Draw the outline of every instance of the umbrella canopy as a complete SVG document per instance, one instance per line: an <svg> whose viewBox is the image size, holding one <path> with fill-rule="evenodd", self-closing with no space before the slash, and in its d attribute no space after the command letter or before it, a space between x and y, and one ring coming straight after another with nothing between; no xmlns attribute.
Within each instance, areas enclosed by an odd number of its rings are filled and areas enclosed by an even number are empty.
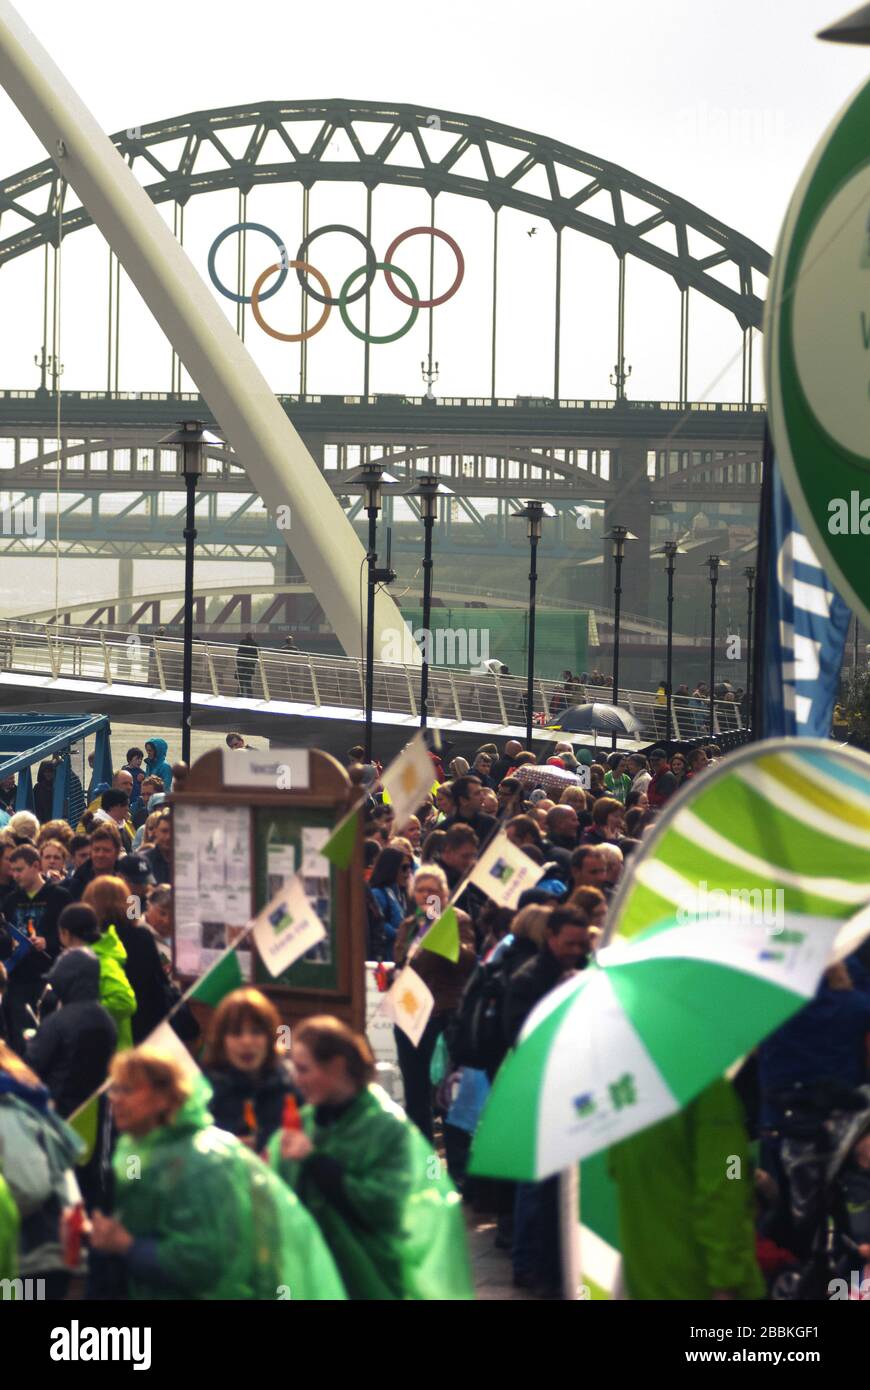
<svg viewBox="0 0 870 1390"><path fill-rule="evenodd" d="M870 758L803 738L752 745L703 777L692 780L630 862L629 876L615 904L617 929L629 933L599 953L597 964L547 995L528 1018L517 1046L498 1073L472 1149L470 1172L537 1181L676 1112L811 998L847 922L870 901Z"/></svg>
<svg viewBox="0 0 870 1390"><path fill-rule="evenodd" d="M497 1177L539 1181L680 1110L732 1064L812 998L838 928L835 923L818 923L812 935L790 918L783 933L788 944L773 951L764 924L729 916L699 925L662 924L633 943L602 951L597 965L553 991L529 1016L516 1050L499 1070L472 1149L471 1172Z"/></svg>
<svg viewBox="0 0 870 1390"><path fill-rule="evenodd" d="M572 706L556 717L556 722L548 727L558 730L589 733L596 732L621 734L627 736L640 735L642 728L640 721L627 710L621 707L599 702L594 702Z"/></svg>

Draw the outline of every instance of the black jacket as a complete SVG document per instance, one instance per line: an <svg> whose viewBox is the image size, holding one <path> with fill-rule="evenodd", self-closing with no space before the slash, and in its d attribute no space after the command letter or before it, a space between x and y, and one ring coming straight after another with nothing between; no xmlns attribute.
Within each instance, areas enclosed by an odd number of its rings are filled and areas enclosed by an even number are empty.
<svg viewBox="0 0 870 1390"><path fill-rule="evenodd" d="M10 978L10 987L14 989L30 987L43 976L60 953L60 945L57 929L57 923L61 912L71 901L70 893L58 884L47 881L31 899L23 889L15 887L2 899L2 914L9 923L26 932L28 921L32 921L35 933L46 940L46 954L33 950L20 960ZM4 945L15 945L11 934L3 933L8 938Z"/></svg>
<svg viewBox="0 0 870 1390"><path fill-rule="evenodd" d="M280 1128L285 1097L291 1093L301 1103L290 1069L286 1062L280 1060L276 1066L254 1076L231 1067L206 1069L205 1074L214 1089L209 1108L217 1126L237 1136L247 1136L250 1132L244 1116L245 1101L252 1101L257 1124L256 1153L261 1152L274 1132Z"/></svg>
<svg viewBox="0 0 870 1390"><path fill-rule="evenodd" d="M506 994L504 1008L504 1020L506 1040L510 1046L514 1045L526 1019L538 1002L558 984L564 972L564 968L545 944L534 957L523 965L512 975Z"/></svg>
<svg viewBox="0 0 870 1390"><path fill-rule="evenodd" d="M470 819L456 813L445 820L439 828L445 831L458 824L467 825L477 834L481 851L498 823L496 817L478 810Z"/></svg>
<svg viewBox="0 0 870 1390"><path fill-rule="evenodd" d="M128 954L124 968L137 1000L137 1008L131 1022L134 1045L142 1043L166 1016L172 1003L167 979L154 938L147 927L127 921L114 923L118 935Z"/></svg>
<svg viewBox="0 0 870 1390"><path fill-rule="evenodd" d="M88 859L66 880L65 887L72 901L77 902L81 900L85 889L96 875L92 861Z"/></svg>
<svg viewBox="0 0 870 1390"><path fill-rule="evenodd" d="M152 873L157 884L172 884L172 868L169 859L155 846L151 846L144 853L144 857L148 860Z"/></svg>
<svg viewBox="0 0 870 1390"><path fill-rule="evenodd" d="M88 948L76 948L62 953L46 980L59 1001L59 1007L42 1022L35 1036L27 1045L27 1060L47 1087L61 1117L66 1118L103 1084L117 1043L117 1029L109 1013L98 1001L100 966L97 957Z"/></svg>

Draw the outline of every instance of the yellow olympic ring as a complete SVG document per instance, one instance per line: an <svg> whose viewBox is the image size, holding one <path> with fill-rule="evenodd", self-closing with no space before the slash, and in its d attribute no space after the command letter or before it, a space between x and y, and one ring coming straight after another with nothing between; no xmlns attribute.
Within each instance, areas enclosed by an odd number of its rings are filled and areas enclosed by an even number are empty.
<svg viewBox="0 0 870 1390"><path fill-rule="evenodd" d="M324 275L312 265L304 261L293 260L286 263L278 263L271 265L258 277L251 291L251 309L256 322L270 337L286 342L298 342L311 338L323 328L331 312L331 304L327 303L322 314L314 326L302 332L287 334L273 328L264 321L259 305L259 295L265 281L270 275L283 269L292 268L309 272L318 280L327 299L331 299L331 289Z"/></svg>

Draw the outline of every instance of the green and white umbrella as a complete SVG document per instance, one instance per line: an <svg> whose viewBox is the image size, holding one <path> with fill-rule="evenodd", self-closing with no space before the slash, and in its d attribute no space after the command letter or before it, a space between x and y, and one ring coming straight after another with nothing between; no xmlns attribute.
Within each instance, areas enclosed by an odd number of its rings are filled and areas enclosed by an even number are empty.
<svg viewBox="0 0 870 1390"><path fill-rule="evenodd" d="M550 993L528 1018L517 1047L499 1070L472 1149L471 1172L537 1181L676 1112L811 998L843 927L870 899L870 758L813 741L776 741L747 748L686 788L639 851L615 907L617 930L632 933L599 952L597 964Z"/></svg>
<svg viewBox="0 0 870 1390"><path fill-rule="evenodd" d="M688 783L666 807L630 865L609 912L608 942L615 932L628 939L675 914L685 921L714 915L717 904L738 910L742 901L748 910L769 919L787 913L845 921L870 900L870 758L858 751L815 740L770 740L744 748Z"/></svg>

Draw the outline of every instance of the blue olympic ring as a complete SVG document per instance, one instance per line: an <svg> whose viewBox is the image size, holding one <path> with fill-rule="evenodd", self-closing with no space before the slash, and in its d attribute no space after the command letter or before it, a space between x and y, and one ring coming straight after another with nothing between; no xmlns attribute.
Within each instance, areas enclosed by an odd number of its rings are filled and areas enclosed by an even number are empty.
<svg viewBox="0 0 870 1390"><path fill-rule="evenodd" d="M251 304L251 296L234 292L225 287L217 276L215 265L217 251L224 240L235 232L246 230L258 231L269 237L279 249L281 269L275 285L259 297L261 301L269 298L280 290L287 277L289 268L287 250L285 244L274 231L266 225L253 222L239 222L229 226L215 238L210 249L208 259L208 271L215 288L226 297L237 303Z"/></svg>

